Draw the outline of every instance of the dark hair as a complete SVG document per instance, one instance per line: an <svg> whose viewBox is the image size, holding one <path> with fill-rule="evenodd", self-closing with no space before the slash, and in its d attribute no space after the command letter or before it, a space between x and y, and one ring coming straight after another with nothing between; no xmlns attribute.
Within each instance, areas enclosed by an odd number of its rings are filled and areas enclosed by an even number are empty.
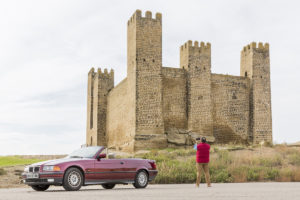
<svg viewBox="0 0 300 200"><path fill-rule="evenodd" d="M202 137L201 140L202 143L206 143L206 138L204 137Z"/></svg>

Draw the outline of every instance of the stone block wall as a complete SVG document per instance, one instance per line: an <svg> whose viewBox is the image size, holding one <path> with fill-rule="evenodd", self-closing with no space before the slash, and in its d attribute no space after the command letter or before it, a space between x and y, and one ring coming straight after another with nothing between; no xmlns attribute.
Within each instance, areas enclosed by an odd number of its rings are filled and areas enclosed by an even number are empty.
<svg viewBox="0 0 300 200"><path fill-rule="evenodd" d="M187 129L187 105L186 78L186 74L185 70L179 68L175 68L163 67L162 70L163 79L162 83L163 87L163 107L164 125L166 130L174 128L183 129Z"/></svg>
<svg viewBox="0 0 300 200"><path fill-rule="evenodd" d="M249 134L249 110L250 102L249 104L250 90L250 79L246 77L234 76L218 74L212 74L212 84L211 82L212 90L213 118L213 130L216 142L221 143L247 143L249 140L248 136Z"/></svg>
<svg viewBox="0 0 300 200"><path fill-rule="evenodd" d="M135 134L135 110L134 99L131 92L129 92L128 83L127 78L126 78L121 82L110 92L108 96L107 111L107 120L106 124L107 130L107 146L110 148L116 148L119 150L133 151L133 146L134 148L133 142Z"/></svg>

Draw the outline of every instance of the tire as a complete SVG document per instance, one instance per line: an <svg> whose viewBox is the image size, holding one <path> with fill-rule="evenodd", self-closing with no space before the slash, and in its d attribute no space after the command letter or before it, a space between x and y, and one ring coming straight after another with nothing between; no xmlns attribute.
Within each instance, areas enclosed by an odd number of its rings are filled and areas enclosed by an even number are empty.
<svg viewBox="0 0 300 200"><path fill-rule="evenodd" d="M66 191L76 191L80 189L83 184L83 176L81 171L77 168L71 167L73 168L69 168L65 173L63 182L63 186Z"/></svg>
<svg viewBox="0 0 300 200"><path fill-rule="evenodd" d="M115 184L102 184L102 187L105 189L113 189L115 186Z"/></svg>
<svg viewBox="0 0 300 200"><path fill-rule="evenodd" d="M51 186L49 185L33 185L31 186L33 190L38 191L45 191Z"/></svg>
<svg viewBox="0 0 300 200"><path fill-rule="evenodd" d="M148 184L148 179L149 181L148 174L145 170L140 170L136 175L134 184L132 185L136 188L145 188Z"/></svg>

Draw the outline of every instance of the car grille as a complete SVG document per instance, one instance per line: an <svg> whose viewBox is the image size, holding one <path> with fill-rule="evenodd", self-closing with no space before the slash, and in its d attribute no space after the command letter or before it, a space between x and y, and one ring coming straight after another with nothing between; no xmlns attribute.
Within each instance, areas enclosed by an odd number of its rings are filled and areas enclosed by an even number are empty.
<svg viewBox="0 0 300 200"><path fill-rule="evenodd" d="M29 167L29 172L39 172L40 171L40 167L38 166L34 167Z"/></svg>
<svg viewBox="0 0 300 200"><path fill-rule="evenodd" d="M48 182L47 179L26 179L26 182L31 183L44 183Z"/></svg>

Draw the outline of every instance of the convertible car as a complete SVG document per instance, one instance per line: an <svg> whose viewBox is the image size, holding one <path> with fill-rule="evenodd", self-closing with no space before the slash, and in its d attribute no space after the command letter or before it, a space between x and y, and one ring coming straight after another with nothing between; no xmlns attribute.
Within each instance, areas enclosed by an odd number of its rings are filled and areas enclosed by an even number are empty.
<svg viewBox="0 0 300 200"><path fill-rule="evenodd" d="M156 168L156 164L154 160L140 159L115 159L114 154L108 154L106 148L101 146L91 146L82 148L75 151L66 157L61 159L47 161L36 163L26 167L22 175L23 182L37 191L44 191L48 189L50 185L63 186L65 190L72 191L79 190L81 186L92 185L102 185L103 188L108 189L112 189L117 184L127 184L132 183L135 188L145 188L149 182L155 178L158 172Z"/></svg>

